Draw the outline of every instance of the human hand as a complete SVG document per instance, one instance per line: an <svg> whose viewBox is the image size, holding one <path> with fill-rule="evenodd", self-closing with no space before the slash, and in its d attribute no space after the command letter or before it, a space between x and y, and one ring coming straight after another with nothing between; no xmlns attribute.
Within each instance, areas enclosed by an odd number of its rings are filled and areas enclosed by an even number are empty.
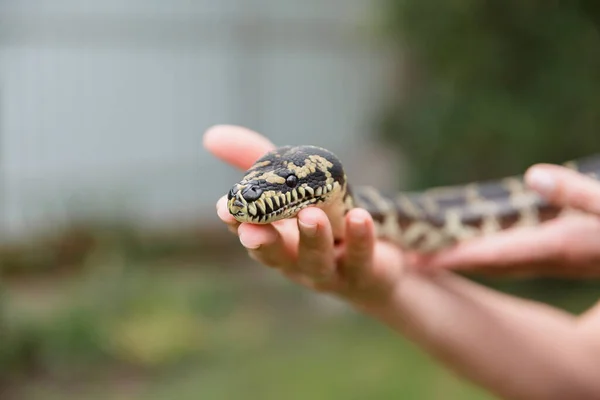
<svg viewBox="0 0 600 400"><path fill-rule="evenodd" d="M448 269L480 272L497 275L537 275L571 277L581 277L600 276L600 182L574 171L561 166L540 164L530 168L525 175L526 183L555 205L572 208L584 212L569 214L544 223L537 227L515 228L489 236L468 241L429 257L421 257L417 263L426 268Z"/></svg>
<svg viewBox="0 0 600 400"><path fill-rule="evenodd" d="M229 230L238 235L241 243L246 247L250 256L262 264L276 269L292 280L312 289L341 296L360 306L384 297L390 292L401 275L404 268L402 251L395 246L375 239L374 224L369 213L361 209L354 209L345 216L346 236L343 243L335 245L329 220L323 211L315 207L310 207L301 211L297 218L279 221L266 225L239 223L228 213L225 195L217 203L217 212L220 219L227 224ZM261 156L276 146L259 134L244 128L233 126L217 126L208 130L204 136L204 147L221 160L244 170L248 169Z"/></svg>
<svg viewBox="0 0 600 400"><path fill-rule="evenodd" d="M593 326L594 315L588 314L587 320L579 320L568 314L540 304L499 293L456 275L442 271L431 275L416 272L403 261L404 255L398 247L375 239L373 222L366 210L354 209L344 218L347 227L345 243L335 247L328 218L319 208L311 207L302 210L296 219L283 220L267 225L240 224L228 213L225 195L217 203L217 214L239 238L251 256L263 264L276 268L290 278L310 288L335 294L409 338L457 372L503 398L548 398L555 393L566 393L578 398L597 398L600 391L595 374L598 358L591 350L598 331ZM598 259L600 239L600 217L570 217L548 223L541 227L509 231L487 238L475 240L434 256L430 265L456 269L466 266L498 267L509 264L524 268L528 263L559 259L564 270L570 265L582 266ZM233 165L245 170L258 158L275 146L257 133L239 127L221 126L210 129L204 136L204 146L216 156ZM552 201L600 213L600 188L575 174L553 166L540 166L558 182L549 197ZM532 183L533 169L528 175L528 181ZM589 332L589 342L581 332Z"/></svg>

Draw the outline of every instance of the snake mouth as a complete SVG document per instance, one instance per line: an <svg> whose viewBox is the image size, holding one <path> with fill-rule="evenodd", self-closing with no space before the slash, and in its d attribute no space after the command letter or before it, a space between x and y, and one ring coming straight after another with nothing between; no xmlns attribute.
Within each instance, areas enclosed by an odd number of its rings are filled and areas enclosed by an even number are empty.
<svg viewBox="0 0 600 400"><path fill-rule="evenodd" d="M259 199L249 202L244 199L239 193L231 197L228 201L228 208L231 215L239 222L245 222L257 224L267 224L279 220L293 217L301 210L311 205L324 201L331 193L335 187L331 185L326 185L315 189L308 187L299 187L283 193L272 192L263 194Z"/></svg>

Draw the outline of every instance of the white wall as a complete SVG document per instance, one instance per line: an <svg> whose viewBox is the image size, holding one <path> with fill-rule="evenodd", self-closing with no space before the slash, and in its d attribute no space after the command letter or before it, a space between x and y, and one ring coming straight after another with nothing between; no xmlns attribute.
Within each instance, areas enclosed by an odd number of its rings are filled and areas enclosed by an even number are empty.
<svg viewBox="0 0 600 400"><path fill-rule="evenodd" d="M365 28L375 2L364 0L215 0L211 1L117 0L90 1L70 0L0 0L0 232L5 238L18 236L49 224L61 223L68 214L83 213L100 217L121 214L139 221L161 223L196 218L214 218L214 201L239 177L239 173L213 159L201 149L201 133L215 123L239 123L263 132L279 143L309 143L322 145L342 154L350 154L369 132L369 123L380 101L385 83L386 56Z"/></svg>

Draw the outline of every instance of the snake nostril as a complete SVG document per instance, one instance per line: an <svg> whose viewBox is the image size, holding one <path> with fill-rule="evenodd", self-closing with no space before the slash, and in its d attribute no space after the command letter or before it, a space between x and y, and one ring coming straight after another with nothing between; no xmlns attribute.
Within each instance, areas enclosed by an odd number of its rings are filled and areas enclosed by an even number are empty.
<svg viewBox="0 0 600 400"><path fill-rule="evenodd" d="M234 188L236 187L232 187L228 193L227 198L229 200L230 200L235 197L235 193Z"/></svg>
<svg viewBox="0 0 600 400"><path fill-rule="evenodd" d="M258 199L264 191L262 189L251 186L243 190L241 194L244 199L248 202L254 201Z"/></svg>

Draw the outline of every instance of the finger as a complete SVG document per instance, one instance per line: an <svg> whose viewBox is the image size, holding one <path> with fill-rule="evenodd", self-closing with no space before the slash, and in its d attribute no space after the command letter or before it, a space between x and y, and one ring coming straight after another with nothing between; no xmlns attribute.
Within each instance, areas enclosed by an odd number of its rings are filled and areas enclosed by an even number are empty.
<svg viewBox="0 0 600 400"><path fill-rule="evenodd" d="M600 184L599 182L576 171L561 166L553 165L537 165L530 168L525 175L525 179L528 185L545 197L554 204L561 206L567 206L591 213L600 214Z"/></svg>
<svg viewBox="0 0 600 400"><path fill-rule="evenodd" d="M335 271L334 246L333 247L334 240L331 225L325 213L321 210L315 207L310 207L301 211L298 215L298 219L297 223L300 236L298 251L298 257L297 270L319 283L323 283L332 279Z"/></svg>
<svg viewBox="0 0 600 400"><path fill-rule="evenodd" d="M217 209L217 215L223 222L227 224L228 228L232 233L237 234L237 231L240 224L237 220L235 220L227 208L227 200L225 195L218 200L216 207Z"/></svg>
<svg viewBox="0 0 600 400"><path fill-rule="evenodd" d="M370 270L373 260L374 244L375 242L373 221L369 213L365 210L357 208L350 211L345 218L346 228L346 236L345 251L343 255L343 259L339 268L339 272L343 279L353 286L357 286L361 280L365 282L365 277L369 275Z"/></svg>
<svg viewBox="0 0 600 400"><path fill-rule="evenodd" d="M558 255L559 251L556 245L561 237L557 235L550 235L546 232L537 231L533 228L527 227L498 233L493 236L479 238L463 243L444 251L428 256L420 257L415 264L429 268L450 268L458 270L474 268L480 266L494 267L517 263L530 263L542 257L547 259Z"/></svg>
<svg viewBox="0 0 600 400"><path fill-rule="evenodd" d="M430 256L420 258L416 263L419 267L432 268L450 268L458 270L474 269L482 266L494 268L520 264L530 264L550 261L554 262L574 257L586 257L594 254L594 250L600 243L600 239L594 238L592 233L599 231L600 224L594 219L578 217L562 218L547 223L540 227L523 227L500 232L492 236L483 237L462 243L452 248Z"/></svg>
<svg viewBox="0 0 600 400"><path fill-rule="evenodd" d="M259 225L244 223L237 229L241 243L248 251L250 256L260 263L273 268L288 269L295 264L297 256L298 235L296 229L296 234L292 232L281 232L274 226L270 224L264 225Z"/></svg>
<svg viewBox="0 0 600 400"><path fill-rule="evenodd" d="M203 146L217 157L230 164L245 170L251 166L257 159L275 147L267 138L253 131L242 127L229 125L219 125L211 128L206 131L203 138Z"/></svg>
<svg viewBox="0 0 600 400"><path fill-rule="evenodd" d="M396 245L382 241L376 241L374 223L369 213L361 209L356 209L349 212L346 218L346 236L345 251L340 267L340 273L343 284L342 294L356 303L365 304L388 296L400 277L403 269L403 253Z"/></svg>

